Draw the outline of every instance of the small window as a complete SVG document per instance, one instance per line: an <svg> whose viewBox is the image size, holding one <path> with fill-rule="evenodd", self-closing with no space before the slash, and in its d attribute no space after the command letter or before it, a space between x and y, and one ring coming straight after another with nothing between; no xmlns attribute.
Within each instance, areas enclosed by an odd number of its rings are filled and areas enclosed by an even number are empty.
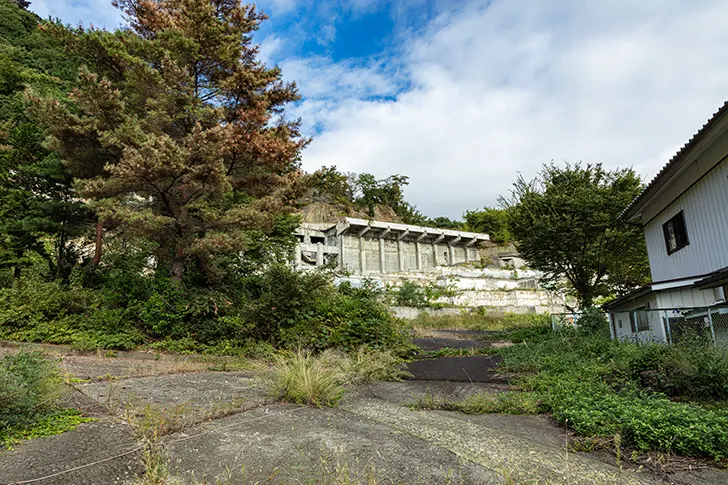
<svg viewBox="0 0 728 485"><path fill-rule="evenodd" d="M677 215L672 218L663 225L664 236L668 255L675 252L689 244L683 211L680 211Z"/></svg>

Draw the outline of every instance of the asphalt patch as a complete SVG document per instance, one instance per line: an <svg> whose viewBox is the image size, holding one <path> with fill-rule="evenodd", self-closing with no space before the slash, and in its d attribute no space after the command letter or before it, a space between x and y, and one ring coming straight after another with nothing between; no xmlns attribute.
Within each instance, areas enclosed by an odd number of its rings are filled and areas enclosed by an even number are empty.
<svg viewBox="0 0 728 485"><path fill-rule="evenodd" d="M446 348L459 349L478 348L483 347L483 342L475 340L469 340L445 338L414 338L413 343L423 351L433 351Z"/></svg>
<svg viewBox="0 0 728 485"><path fill-rule="evenodd" d="M419 380L494 383L507 383L508 379L495 373L495 369L502 360L501 356L463 356L413 361L407 365L407 369L412 375L411 380Z"/></svg>

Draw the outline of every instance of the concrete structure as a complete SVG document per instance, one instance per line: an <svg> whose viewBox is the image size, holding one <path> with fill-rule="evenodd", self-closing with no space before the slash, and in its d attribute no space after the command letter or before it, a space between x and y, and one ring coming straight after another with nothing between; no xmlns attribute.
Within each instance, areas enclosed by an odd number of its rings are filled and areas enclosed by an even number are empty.
<svg viewBox="0 0 728 485"><path fill-rule="evenodd" d="M536 271L477 267L482 261L478 246L490 240L488 235L469 232L350 218L346 218L337 223L304 223L296 232L298 242L292 263L300 270L313 269L327 265L343 270L346 279L358 286L365 281L384 287L400 285L405 280L416 282L422 286L434 286L448 290L436 303L461 308L486 307L495 311L520 313L531 312L543 313L564 311L563 299L560 295L541 289L539 283L540 274ZM507 256L512 262L514 256L511 251Z"/></svg>
<svg viewBox="0 0 728 485"><path fill-rule="evenodd" d="M440 267L479 261L478 244L490 240L488 235L468 232L351 218L344 218L341 222L334 224L304 224L296 233L299 240L294 260L294 266L299 269L322 266L328 264L341 268L354 276L380 276L392 273L417 272L428 273Z"/></svg>
<svg viewBox="0 0 728 485"><path fill-rule="evenodd" d="M604 306L610 312L613 336L623 338L638 338L641 331L647 338L664 341L670 338L670 320L684 318L686 314L701 315L712 321L712 313L703 308L725 303L728 283L728 103L725 103L666 165L621 215L624 220L641 224L644 229L653 283ZM703 307L702 312L686 312L687 308Z"/></svg>

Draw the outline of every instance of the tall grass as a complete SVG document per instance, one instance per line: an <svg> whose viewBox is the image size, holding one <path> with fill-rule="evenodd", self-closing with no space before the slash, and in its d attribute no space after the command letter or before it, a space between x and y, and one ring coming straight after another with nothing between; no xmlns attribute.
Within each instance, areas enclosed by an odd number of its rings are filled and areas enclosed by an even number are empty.
<svg viewBox="0 0 728 485"><path fill-rule="evenodd" d="M509 331L514 329L538 326L545 326L548 322L548 315L540 314L488 313L484 310L472 313L464 312L454 315L432 316L426 313L422 313L411 322L416 328L427 329L475 330L488 331Z"/></svg>
<svg viewBox="0 0 728 485"><path fill-rule="evenodd" d="M328 350L318 354L300 350L296 352L277 356L272 371L266 380L272 396L288 402L318 406L336 406L346 392L346 386L385 380L400 381L409 374L402 369L402 360L389 351L375 351L363 348L350 354Z"/></svg>

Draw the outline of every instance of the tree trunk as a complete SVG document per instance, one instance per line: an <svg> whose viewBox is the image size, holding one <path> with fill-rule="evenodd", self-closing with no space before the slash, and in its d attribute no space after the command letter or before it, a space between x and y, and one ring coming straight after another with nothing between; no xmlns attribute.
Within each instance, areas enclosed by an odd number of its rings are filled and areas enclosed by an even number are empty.
<svg viewBox="0 0 728 485"><path fill-rule="evenodd" d="M184 243L181 239L176 245L175 254L172 260L171 265L170 271L172 280L177 283L181 283L184 269L185 250Z"/></svg>
<svg viewBox="0 0 728 485"><path fill-rule="evenodd" d="M95 242L95 251L94 256L92 260L92 266L96 266L100 263L102 255L102 242L103 226L103 222L100 218L96 223L96 227L95 229L96 233Z"/></svg>
<svg viewBox="0 0 728 485"><path fill-rule="evenodd" d="M14 266L13 271L13 277L12 288L16 288L20 282L21 275L22 269L20 266Z"/></svg>

